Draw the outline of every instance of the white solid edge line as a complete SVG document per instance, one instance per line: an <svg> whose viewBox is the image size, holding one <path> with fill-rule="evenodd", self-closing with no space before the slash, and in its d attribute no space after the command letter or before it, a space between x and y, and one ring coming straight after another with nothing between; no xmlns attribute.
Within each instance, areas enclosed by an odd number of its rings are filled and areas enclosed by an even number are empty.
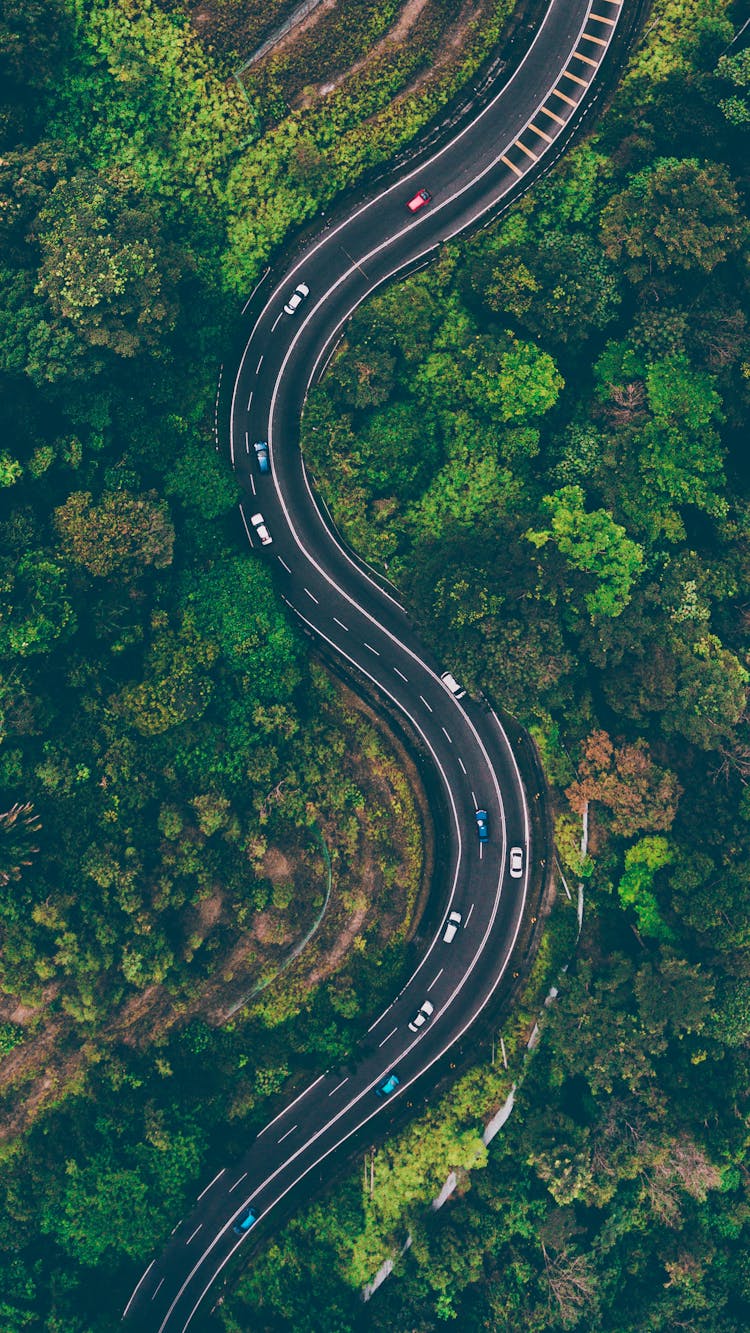
<svg viewBox="0 0 750 1333"><path fill-rule="evenodd" d="M270 303L280 290L317 251L324 244L369 208L375 206L393 190L404 187L419 173L427 169L452 147L492 109L499 98L504 95L525 64L541 35L557 0L550 0L547 10L537 33L523 59L516 70L474 121L470 122L458 135L429 158L425 163L365 204L331 231L322 236L319 242L301 257L290 273L281 279L258 316L246 344L235 379L230 412L230 452L233 460L234 421L237 390L244 366L246 356L258 327L268 310ZM258 288L267 275L269 268L257 285L243 310L243 314Z"/></svg>
<svg viewBox="0 0 750 1333"><path fill-rule="evenodd" d="M528 875L524 881L524 895L519 914L516 929L502 965L489 992L480 1006L471 1016L461 1030L424 1066L420 1069L414 1077L402 1083L394 1096L399 1096L421 1077L460 1040L492 998L503 977L516 943L524 915L525 904L528 887ZM312 1163L293 1181L278 1196L264 1211L264 1215L268 1214L302 1179L332 1152L336 1150L354 1134L358 1132L381 1110L384 1102L371 1111L370 1115L356 1125ZM484 949L484 945L494 924L502 892L502 872L493 912L479 951L469 972L464 975L460 984L446 1002L441 1014L445 1012L452 1001L466 982ZM244 1238L243 1236L232 1248L224 1258L199 1296L182 1329L182 1333L187 1329L201 1303L220 1273L232 1257ZM163 1333L167 1320L178 1300L205 1258L205 1253L186 1281L175 1299L166 1319L160 1327L159 1333ZM332 1121L297 1152L302 1151L333 1123ZM231 1224L232 1218L215 1239L211 1248L228 1229ZM333 1119L338 1118L360 1099L356 1098ZM377 1077L372 1084L359 1095L361 1099L378 1081ZM416 1041L401 1055L402 1059L417 1045ZM272 1176L265 1180L254 1193L266 1187ZM503 865L505 860L503 849Z"/></svg>
<svg viewBox="0 0 750 1333"><path fill-rule="evenodd" d="M463 843L458 815L449 782L446 774L438 757L433 750L428 738L424 733L416 720L403 705L373 677L352 658L342 650L320 630L316 631L314 626L297 610L297 615L315 632L339 652L341 656L345 657L352 665L356 666L398 706L410 719L430 751L443 779L452 809L453 816L455 821L458 838L458 854L454 871L453 881L449 898L448 909L454 899L459 869L460 867ZM198 1261L174 1298L172 1303L167 1312L164 1320L160 1326L159 1333L163 1333L175 1306L181 1297L185 1289L195 1274L205 1258L233 1223L241 1210L248 1204L258 1191L256 1188L252 1195L248 1197L232 1216L222 1230L216 1234L211 1244ZM310 1085L302 1091L294 1101L287 1106L267 1125L262 1129L256 1137L256 1141L263 1134L305 1096L327 1075L324 1071L312 1085ZM308 1143L313 1141L332 1123L342 1115L366 1093L374 1083L359 1094L349 1103L320 1131L314 1136L312 1140L308 1140ZM412 974L412 976L402 989L401 994L407 987L413 978L428 959L432 951L440 939L440 931L438 931L427 952L421 962ZM307 1144L301 1148L278 1169L281 1170L301 1152ZM191 1320L193 1314L202 1300L205 1293L204 1291L190 1316ZM263 1188L267 1181L257 1188ZM501 884L502 878L502 874L499 883ZM498 780L495 778L496 786ZM502 802L500 797L500 802L502 807ZM498 901L500 896L498 892ZM489 762L485 754L488 764ZM205 1288L206 1292L209 1288ZM187 1328L187 1324L183 1327Z"/></svg>
<svg viewBox="0 0 750 1333"><path fill-rule="evenodd" d="M474 120L470 121L459 133L424 162L363 205L334 228L323 234L317 244L303 254L297 263L280 281L261 312L251 333L250 338L254 336L258 324L267 311L272 299L312 257L324 245L369 209L374 207L396 190L405 189L409 182L425 172L447 152L451 149L471 130L480 124L493 108L499 99L504 96L520 73L542 35L557 0L550 0L547 10L534 38L518 67ZM410 219L410 226L417 225L423 218L434 215L435 209L431 209L420 218Z"/></svg>
<svg viewBox="0 0 750 1333"><path fill-rule="evenodd" d="M178 1301L209 1253L233 1224L240 1211L245 1207L282 1171L355 1105L365 1097L377 1083L382 1074L380 1074L298 1149L293 1154L258 1185L215 1237L184 1282L174 1299L158 1332L163 1332ZM440 1012L441 1017L467 983L484 952L485 946L494 925L502 895L503 869L506 857L506 832L504 810L494 770L491 769L499 797L503 835L500 870L492 913L489 921L470 966L464 973ZM528 873L524 881L524 892L515 932L501 969L487 996L478 1010L470 1018L458 1034L411 1079L401 1084L397 1097L416 1080L420 1077L460 1039L489 1001L501 980L515 945L523 918L528 885ZM266 1214L307 1174L327 1156L372 1119L382 1108L382 1103L311 1164L264 1210ZM188 1327L207 1292L235 1251L246 1237L241 1237L225 1257L200 1295L183 1327L183 1332ZM455 816L455 803L444 771L428 740L421 731L415 719L411 719L430 749L446 785ZM424 964L441 936L439 929L428 952L400 993L401 995L413 978ZM379 686L386 695L394 702L410 717L407 709L394 698L383 686ZM399 1058L403 1059L413 1050L420 1038L418 1037L401 1054ZM325 635L306 620L307 624L333 647L338 647ZM448 905L449 910L455 891L455 879ZM380 684L370 674L364 671L376 686ZM460 848L462 846L460 827L457 821ZM306 618L298 612L302 621ZM354 659L347 658L355 665ZM342 656L349 656L342 652Z"/></svg>
<svg viewBox="0 0 750 1333"><path fill-rule="evenodd" d="M323 1079L327 1076L327 1071L324 1071L316 1080L305 1088L292 1102L287 1104L279 1113L260 1130L256 1136L256 1141L280 1119Z"/></svg>
<svg viewBox="0 0 750 1333"><path fill-rule="evenodd" d="M241 313L243 316L253 298L260 287L271 272L271 268L269 264L259 280L256 284L242 309Z"/></svg>
<svg viewBox="0 0 750 1333"><path fill-rule="evenodd" d="M123 1312L122 1319L124 1319L136 1295L142 1284L156 1263L156 1259L153 1259L142 1275L133 1291Z"/></svg>
<svg viewBox="0 0 750 1333"><path fill-rule="evenodd" d="M493 710L492 710L495 717L496 722L501 733L505 740L511 755L512 761L519 779L523 800L524 815L525 825L525 837L528 846L529 826L528 811L525 798L525 794L522 782L520 782L520 772L515 757L508 741L507 734L506 736L505 730ZM503 965L503 968L499 974L492 989L489 993L483 1004L477 1012L477 1014L481 1012L481 1010L486 1004L489 1000L497 987L507 965L507 962L513 947L515 947L515 942L517 938L518 932L520 929L520 924L522 919L523 913L519 915L518 925L514 937L510 952L506 956L506 959ZM203 1298L203 1297L209 1289L216 1277L223 1267L224 1265L232 1255L237 1247L236 1245L225 1259L220 1267L212 1278L210 1282L201 1295L198 1302L189 1316L188 1323L192 1320L193 1315L197 1309ZM533 42L525 56L524 61L526 60L531 52L532 49L541 34L543 28L552 9L553 4L555 0L551 0L551 2L546 13L542 24ZM520 70L524 62L522 63L515 72L508 84L504 85L504 88L500 90L496 96L491 103L489 103L487 108L480 114L484 115L486 112L502 94L509 85L512 80ZM429 159L427 163L417 170L423 170L425 165L426 166L428 165L438 157L449 147L456 143L461 136L462 135L458 135L455 139L451 141L451 144L445 145L443 149L440 150L440 153L434 155L433 159ZM587 7L587 12L586 17L580 31L579 36L576 41L576 46L581 39L581 34L582 34L587 22L589 21L590 14L592 6L593 0L589 0L589 3ZM234 411L236 394L236 390L238 385L240 374L242 367L242 363L241 361L240 369L236 378L235 383L235 391L233 395L231 414L233 419ZM420 1076L430 1068L432 1064L446 1052L443 1051L437 1056L426 1066L420 1071ZM527 872L524 878L524 904L525 906L525 901L528 889L528 866L527 868ZM504 809L502 805L502 800L500 801L503 818L503 836L505 840L505 826L504 813ZM471 125L466 127L462 134L466 132L472 126L478 123L481 118L481 116L475 121L471 122ZM396 183L399 185L405 184L411 177L416 174L416 169L415 172L411 173L411 176L406 177L403 181ZM316 1165L317 1165L320 1160L324 1160L321 1157L317 1162L312 1164L311 1167L307 1168L303 1175L305 1174ZM467 1030L467 1028L474 1020L473 1016L468 1025L467 1024L459 1035L463 1035L463 1032ZM127 1309L128 1309L130 1304L138 1289L138 1286L136 1288L126 1309L125 1313L127 1313ZM300 549L305 549L301 545L297 536L296 532L292 529L295 538L300 546ZM328 641L337 651L341 652L341 651L336 644L332 643L329 639ZM406 651L416 660L420 660L417 659L415 654L410 651L412 650L406 649ZM349 217L345 222L350 222L354 217L358 216L358 214L354 214ZM234 431L230 430L232 449L232 455L233 453L233 432ZM334 1150L340 1144L335 1144L333 1149L329 1149L327 1153L322 1156L327 1156L329 1152ZM611 28L610 43L613 36L614 36L615 28ZM552 87L547 92L544 100L552 93ZM421 663L430 674L436 674L431 672L429 668L423 663ZM494 200L493 203L488 206L488 208L494 207L498 200ZM382 199L385 195L391 191L389 190L382 195L378 196L378 199ZM278 378L276 384L274 391L274 401L276 396L276 389L278 385ZM538 114L539 108L538 106L531 118L533 120L534 115ZM174 1302L168 1313L167 1319L171 1313L171 1312L174 1307ZM308 1087L304 1092L300 1094L300 1097L305 1095L306 1092L310 1090ZM175 1299L175 1304L178 1298L182 1293L183 1288ZM406 1087L410 1086L410 1083L408 1083L403 1085L402 1090ZM376 1108L372 1115L377 1114L377 1111L381 1108ZM358 1125L352 1132L356 1132L356 1129L361 1128L361 1125ZM262 317L263 311L261 315L256 323L256 328L258 323ZM375 682L379 688L383 688L379 682ZM353 599L346 597L352 604L357 605L351 600ZM193 1275L192 1273L186 1281L190 1281ZM396 188L395 183L394 186L390 187L391 190ZM305 260L301 260L299 265L296 267L300 267L302 262ZM165 1324L162 1324L160 1331L164 1328ZM320 244L324 244L325 237L320 243ZM485 747L481 746L481 741L480 740L480 745L483 751ZM609 49L609 43L607 47L604 53ZM249 341L245 349L247 350L249 346ZM476 179L481 179L481 175L475 178ZM422 962L426 961L426 957L428 956L427 954ZM185 1324L183 1328L187 1328L188 1324ZM396 237L391 237L390 240L392 241ZM288 357L288 353L285 359L285 364ZM470 914L473 909L473 904L470 910ZM296 268L291 271L296 273ZM482 215L482 213L478 213L478 217ZM244 523L244 511L242 515ZM327 638L327 636L321 635L321 637ZM503 865L504 863L504 853L503 851ZM413 978L413 976L407 984L408 985ZM245 1238L241 1238L239 1244ZM339 1143L346 1141L344 1140L340 1140ZM595 75L595 73L592 77L592 82ZM340 225L343 226L347 224L343 223ZM279 1198L284 1197L283 1193ZM247 529L247 524L245 523L246 531ZM336 233L329 233L329 237L332 234ZM473 725L470 729L474 730ZM216 1239L217 1241L219 1237L217 1235ZM471 221L475 222L476 218ZM431 246L430 249L434 248L434 246ZM241 511L243 506L240 505ZM365 1120L362 1124L367 1123ZM368 616L368 620L372 618ZM289 1110L288 1106L285 1110ZM350 1135L344 1136L348 1138ZM150 1271L150 1267L146 1272ZM372 203L377 202L375 201L371 201ZM364 207L369 207L369 204ZM360 213L364 210L359 210ZM249 531L247 536L250 536ZM279 1113L284 1115L284 1112ZM538 105L540 106L543 104L541 103ZM528 124L530 121L526 123L528 127ZM525 131L523 130L520 132L522 133ZM485 209L483 212L489 210ZM314 252L312 251L309 253L311 254ZM244 360L244 353L243 355L243 362ZM298 1097L295 1101L300 1099ZM446 1050L451 1048L447 1047ZM309 1087L315 1086L314 1084ZM372 1118L371 1115L368 1119ZM568 61L571 57L568 57ZM561 127L562 130L565 127ZM339 231L339 228L335 229ZM357 608L361 610L363 608ZM314 629L316 627L310 627ZM467 924L468 922L468 916L467 918ZM322 1074L321 1077L325 1077ZM316 1084L319 1080L316 1080ZM267 1129L270 1126L266 1126ZM303 1177L299 1177L300 1180ZM143 1279L142 1277L141 1281L142 1283ZM281 370L283 371L284 366ZM366 611L364 614L367 615ZM416 972L415 973L412 975L416 975ZM414 1081L413 1079L409 1082ZM573 50L576 48L574 46ZM601 58L603 59L603 54ZM519 135L515 137L520 137ZM319 633L321 631L316 631ZM387 633L389 631L384 631ZM393 637L392 635L388 637ZM146 1275L144 1273L144 1278ZM309 258L309 255L306 257ZM293 1186L288 1187L292 1188ZM278 1202L279 1200L274 1201ZM396 272L399 270L395 270ZM328 580L332 582L334 581ZM420 969L418 968L416 971ZM263 1132L265 1131L261 1131L261 1133ZM264 1182L264 1184L266 1183L268 1182ZM619 10L618 15L619 17ZM384 692L388 693L387 691ZM293 1105L294 1103L290 1104ZM262 1188L263 1186L259 1187ZM283 1192L286 1193L287 1191ZM541 155L544 156L544 154ZM419 256L416 257L419 258ZM252 339L252 333L251 336ZM277 488L278 491L278 485ZM563 76L558 76L561 77ZM484 174L486 173L481 173ZM455 197L457 196L452 196ZM501 197L503 196L498 196ZM465 224L468 225L470 224ZM333 289L328 289L331 290ZM269 443L270 445L270 440ZM361 569L360 572L361 574ZM383 594L386 595L388 594ZM486 751L485 754L486 756ZM491 764L490 767L491 769ZM494 772L493 775L494 777ZM494 921L494 916L493 919ZM434 941L433 944L434 946ZM293 1182L296 1183L298 1182ZM223 1233L218 1233L221 1234Z"/></svg>

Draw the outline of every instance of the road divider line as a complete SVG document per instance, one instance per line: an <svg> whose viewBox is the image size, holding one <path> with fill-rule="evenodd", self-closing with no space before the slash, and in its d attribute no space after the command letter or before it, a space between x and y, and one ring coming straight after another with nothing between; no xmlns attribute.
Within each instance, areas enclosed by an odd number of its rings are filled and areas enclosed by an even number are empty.
<svg viewBox="0 0 750 1333"><path fill-rule="evenodd" d="M391 1032L379 1043L378 1048L379 1049L389 1041L391 1037L395 1034L398 1029L398 1025L391 1030Z"/></svg>
<svg viewBox="0 0 750 1333"><path fill-rule="evenodd" d="M338 1084L336 1086L328 1095L329 1098L341 1089L349 1080L349 1076L347 1076Z"/></svg>
<svg viewBox="0 0 750 1333"><path fill-rule="evenodd" d="M155 1300L166 1278L162 1277L151 1298L152 1301Z"/></svg>
<svg viewBox="0 0 750 1333"><path fill-rule="evenodd" d="M290 574L292 573L291 569L281 556L277 554L277 558L285 570Z"/></svg>
<svg viewBox="0 0 750 1333"><path fill-rule="evenodd" d="M423 703L430 713L432 713L433 709L424 697L424 696L420 694L419 697L422 703Z"/></svg>
<svg viewBox="0 0 750 1333"><path fill-rule="evenodd" d="M441 729L445 735L449 743L453 745L452 738L444 726L441 726Z"/></svg>
<svg viewBox="0 0 750 1333"><path fill-rule="evenodd" d="M299 1127L296 1123L280 1137L277 1141L278 1144L282 1143L288 1137Z"/></svg>
<svg viewBox="0 0 750 1333"><path fill-rule="evenodd" d="M230 1194L247 1178L248 1172L246 1171L232 1186L229 1191Z"/></svg>
<svg viewBox="0 0 750 1333"><path fill-rule="evenodd" d="M404 682L408 683L408 677L401 671L396 667L394 667L394 671Z"/></svg>
<svg viewBox="0 0 750 1333"><path fill-rule="evenodd" d="M379 1024L382 1019L390 1010L395 1002L394 999L370 1026L367 1030L368 1034Z"/></svg>
<svg viewBox="0 0 750 1333"><path fill-rule="evenodd" d="M186 1246L190 1244L195 1237L202 1228L203 1223L199 1223L199 1224L191 1235L185 1243Z"/></svg>
<svg viewBox="0 0 750 1333"><path fill-rule="evenodd" d="M264 359L264 354L261 355L256 368L256 378L259 373Z"/></svg>
<svg viewBox="0 0 750 1333"><path fill-rule="evenodd" d="M326 1077L326 1073L322 1073L297 1096L289 1105L284 1108L269 1122L264 1127L256 1136L256 1140L269 1130L273 1125L295 1105L307 1095Z"/></svg>
<svg viewBox="0 0 750 1333"><path fill-rule="evenodd" d="M347 626L336 617L334 615L333 619L336 624L342 629L346 632L349 632L348 626Z"/></svg>
<svg viewBox="0 0 750 1333"><path fill-rule="evenodd" d="M463 761L459 755L458 762L465 776L467 776L467 771Z"/></svg>
<svg viewBox="0 0 750 1333"><path fill-rule="evenodd" d="M250 411L253 399L253 391L251 391L247 403L247 411Z"/></svg>
<svg viewBox="0 0 750 1333"><path fill-rule="evenodd" d="M439 979L444 972L444 968L441 968L427 988L427 992L429 992Z"/></svg>
<svg viewBox="0 0 750 1333"><path fill-rule="evenodd" d="M380 652L367 642L367 641L363 641L365 647L375 655L380 657Z"/></svg>
<svg viewBox="0 0 750 1333"><path fill-rule="evenodd" d="M305 585L304 590L305 592L312 601L317 605L319 605L319 601Z"/></svg>
<svg viewBox="0 0 750 1333"><path fill-rule="evenodd" d="M277 316L271 327L271 332L273 333L281 319L283 314L283 309Z"/></svg>
<svg viewBox="0 0 750 1333"><path fill-rule="evenodd" d="M464 928L467 927L472 914L473 913L475 904L472 903L467 914L466 920L464 924Z"/></svg>

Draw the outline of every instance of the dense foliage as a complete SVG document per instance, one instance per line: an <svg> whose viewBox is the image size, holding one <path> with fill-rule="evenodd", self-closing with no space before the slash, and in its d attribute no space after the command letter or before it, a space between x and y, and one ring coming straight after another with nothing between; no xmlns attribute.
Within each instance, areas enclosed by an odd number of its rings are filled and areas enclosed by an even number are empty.
<svg viewBox="0 0 750 1333"><path fill-rule="evenodd" d="M228 176L251 117L239 93L225 87L185 28L147 2L5 3L0 14L0 497L0 1103L2 1114L0 1189L0 1324L4 1333L27 1328L86 1333L115 1326L136 1267L170 1230L204 1164L249 1132L283 1082L348 1051L403 967L405 935L419 889L420 825L412 794L390 747L315 668L275 597L266 568L245 553L233 477L216 453L213 422L217 367L229 341L233 302L223 286ZM319 827L329 845L335 881L327 893ZM291 953L317 924L311 955Z"/></svg>
<svg viewBox="0 0 750 1333"><path fill-rule="evenodd" d="M388 28L396 5L341 4L312 37L265 63L239 87L219 76L179 0L7 0L0 14L0 480L3 514L0 548L0 1071L4 1131L0 1180L0 1323L5 1332L94 1333L114 1328L132 1280L179 1216L199 1173L229 1156L265 1116L268 1097L350 1049L402 966L404 932L417 890L419 826L408 785L383 743L309 663L260 566L243 556L234 516L237 489L213 448L214 367L227 346L231 291L245 290L285 234L414 133L478 65L512 6L486 4L446 58L442 43L460 7L432 0L412 41L380 52L329 94L300 96L302 77L324 78L326 42L342 70ZM306 449L350 538L399 582L448 664L532 725L558 796L558 847L566 874L586 881L585 929L533 1061L521 1059L539 1005L575 942L574 912L560 901L524 1000L503 1030L512 1070L482 1063L378 1157L373 1194L355 1177L278 1238L219 1315L228 1330L431 1329L452 1318L468 1329L702 1330L729 1333L748 1325L747 1044L750 1034L748 635L748 471L743 451L748 409L748 58L724 51L731 33L722 0L664 0L601 128L498 226L444 252L437 267L368 305L306 414ZM340 882L311 973L336 976L316 989L296 963L270 982L325 901L315 821L325 827ZM358 1289L410 1229L414 1243L400 1273L363 1311ZM486 1152L478 1120L506 1097L512 1077L521 1083L511 1122ZM238 57L237 5L200 7ZM454 1167L461 1196L426 1224L424 1206ZM289 7L250 5L244 17L258 36ZM381 920L352 872L366 858ZM257 990L252 1006L227 1022L228 1002ZM587 855L579 845L584 810L591 829Z"/></svg>
<svg viewBox="0 0 750 1333"><path fill-rule="evenodd" d="M721 3L664 1L599 130L497 226L447 250L436 267L365 306L306 414L303 442L317 477L350 539L404 588L426 634L463 681L490 690L533 728L557 794L559 850L567 879L583 879L587 904L583 933L530 1065L514 1067L522 1083L513 1115L485 1159L478 1152L469 1190L428 1221L427 1203L451 1167L465 1178L473 1120L458 1091L409 1134L413 1153L399 1168L395 1141L372 1198L357 1178L290 1228L246 1278L224 1322L227 1329L435 1329L448 1320L465 1329L701 1330L733 1333L749 1324L747 1147L750 1005L747 867L750 850L747 587L750 564L746 446L750 396L748 166L747 55L722 55L732 34ZM363 1246L373 1274L382 1258L398 1252L408 1229L414 1243L393 1278L362 1308ZM312 1271L322 1307L311 1310L305 1296ZM438 1134L443 1133L442 1176L430 1158ZM580 848L583 811L590 827L587 856ZM492 1105L486 1087L473 1115Z"/></svg>

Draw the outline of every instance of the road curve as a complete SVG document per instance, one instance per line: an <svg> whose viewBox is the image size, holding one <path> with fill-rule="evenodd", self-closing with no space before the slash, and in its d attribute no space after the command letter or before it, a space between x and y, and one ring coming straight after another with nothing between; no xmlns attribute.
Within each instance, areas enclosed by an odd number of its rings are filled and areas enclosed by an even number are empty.
<svg viewBox="0 0 750 1333"><path fill-rule="evenodd" d="M406 170L343 220L328 226L288 266L266 274L246 306L250 329L231 394L229 451L244 497L241 512L249 543L269 562L284 600L303 626L353 677L402 715L438 774L448 820L445 912L459 910L463 922L453 943L444 943L442 923L401 992L375 1020L350 1067L324 1072L259 1132L242 1159L225 1168L203 1189L192 1212L177 1225L163 1253L148 1266L128 1301L123 1319L143 1333L180 1333L191 1326L211 1287L247 1237L262 1238L271 1211L311 1172L319 1174L327 1159L442 1059L489 1003L508 968L524 915L532 868L547 850L532 846L528 805L513 745L493 710L482 701L455 698L440 680L441 665L423 647L392 587L342 546L315 499L298 449L299 423L308 389L325 368L353 310L382 284L429 261L443 242L497 212L532 172L561 153L573 123L592 97L591 86L622 18L621 0L552 0L518 69L470 124L413 171ZM269 441L270 472L261 476L251 446L261 438ZM284 314L284 306L299 281L311 289L296 315ZM416 1034L407 1025L427 997L434 1005L434 1015ZM394 1068L401 1083L388 1100L375 1097L374 1089ZM510 877L508 852L512 845L524 849L521 878ZM259 1218L250 1232L238 1235L233 1228L250 1205ZM478 842L475 809L488 811L490 840ZM404 205L422 187L433 196L414 216ZM261 548L252 515L262 513L273 542Z"/></svg>

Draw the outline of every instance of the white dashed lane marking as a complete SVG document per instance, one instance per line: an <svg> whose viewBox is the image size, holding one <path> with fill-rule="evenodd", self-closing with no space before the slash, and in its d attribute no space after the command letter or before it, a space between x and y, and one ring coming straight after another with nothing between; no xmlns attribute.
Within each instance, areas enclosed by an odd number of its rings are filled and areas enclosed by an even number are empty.
<svg viewBox="0 0 750 1333"><path fill-rule="evenodd" d="M391 1031L379 1044L378 1050L393 1036L398 1029L395 1026Z"/></svg>

